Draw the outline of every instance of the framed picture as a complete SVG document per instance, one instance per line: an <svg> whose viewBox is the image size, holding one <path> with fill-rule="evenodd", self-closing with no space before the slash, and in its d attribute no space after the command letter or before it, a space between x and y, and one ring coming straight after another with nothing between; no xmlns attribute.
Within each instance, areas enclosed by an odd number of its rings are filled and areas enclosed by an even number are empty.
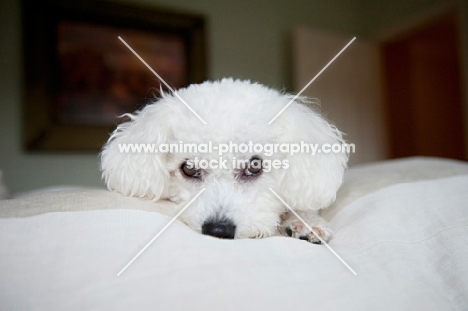
<svg viewBox="0 0 468 311"><path fill-rule="evenodd" d="M131 6L101 1L79 1L23 0L24 70L25 91L24 102L23 136L25 149L33 151L99 151L110 133L121 120L118 116L134 111L153 100L165 87L158 79L118 38L120 35L174 90L206 79L205 37L205 24L203 16Z"/></svg>

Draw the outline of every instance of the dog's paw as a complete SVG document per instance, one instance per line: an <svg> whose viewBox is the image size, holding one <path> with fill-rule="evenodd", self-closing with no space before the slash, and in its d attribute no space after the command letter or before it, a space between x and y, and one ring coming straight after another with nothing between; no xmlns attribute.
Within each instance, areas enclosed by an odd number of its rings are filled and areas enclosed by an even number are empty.
<svg viewBox="0 0 468 311"><path fill-rule="evenodd" d="M313 223L309 225L312 229L312 231L307 228L300 220L294 219L290 219L282 222L282 232L287 236L307 241L314 244L322 244L322 241L327 242L333 237L333 233L331 229L320 223Z"/></svg>

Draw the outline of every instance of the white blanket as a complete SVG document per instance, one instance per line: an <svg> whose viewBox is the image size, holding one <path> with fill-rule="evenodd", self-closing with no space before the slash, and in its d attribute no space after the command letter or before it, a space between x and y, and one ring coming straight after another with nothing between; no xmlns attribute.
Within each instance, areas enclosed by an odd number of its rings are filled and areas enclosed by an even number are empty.
<svg viewBox="0 0 468 311"><path fill-rule="evenodd" d="M26 217L12 217L11 213L0 220L0 310L300 310L467 310L468 303L468 174L450 177L391 184L382 183L371 192L368 184L355 189L364 194L335 207L327 215L336 234L330 245L357 273L356 277L325 247L285 237L250 240L220 240L198 234L179 222L174 223L120 276L116 275L171 218L146 210L148 203L98 191L82 198L79 204L113 204L116 209L52 212ZM32 205L32 201L12 200L0 205L10 210L14 201ZM81 195L85 192L54 193L66 198ZM128 202L145 207L133 206L129 209L121 209ZM57 200L48 198L49 205L57 204ZM459 164L460 168L467 169L466 164Z"/></svg>

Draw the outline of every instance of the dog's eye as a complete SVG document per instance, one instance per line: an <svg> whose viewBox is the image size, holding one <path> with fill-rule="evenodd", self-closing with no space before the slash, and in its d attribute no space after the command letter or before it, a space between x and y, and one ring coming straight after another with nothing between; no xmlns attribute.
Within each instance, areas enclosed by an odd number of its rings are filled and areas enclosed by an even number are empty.
<svg viewBox="0 0 468 311"><path fill-rule="evenodd" d="M201 174L200 170L195 167L194 163L190 161L187 161L182 164L181 169L182 173L186 176L192 178L196 178L200 179L201 178Z"/></svg>
<svg viewBox="0 0 468 311"><path fill-rule="evenodd" d="M248 176L255 176L261 173L263 169L262 164L262 160L256 157L254 157L250 160L249 165L249 166L245 171L245 175Z"/></svg>

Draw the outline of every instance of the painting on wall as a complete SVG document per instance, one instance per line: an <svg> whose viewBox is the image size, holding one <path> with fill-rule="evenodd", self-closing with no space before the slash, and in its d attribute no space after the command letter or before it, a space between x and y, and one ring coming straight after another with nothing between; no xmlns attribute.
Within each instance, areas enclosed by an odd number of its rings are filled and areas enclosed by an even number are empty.
<svg viewBox="0 0 468 311"><path fill-rule="evenodd" d="M26 149L44 151L95 151L100 149L110 133L120 121L119 116L137 110L158 96L160 91L167 89L158 79L117 37L123 38L174 90L205 79L206 66L204 48L204 20L202 16L126 6L105 2L62 3L58 1L34 1L24 0L23 6L25 73L24 138Z"/></svg>

